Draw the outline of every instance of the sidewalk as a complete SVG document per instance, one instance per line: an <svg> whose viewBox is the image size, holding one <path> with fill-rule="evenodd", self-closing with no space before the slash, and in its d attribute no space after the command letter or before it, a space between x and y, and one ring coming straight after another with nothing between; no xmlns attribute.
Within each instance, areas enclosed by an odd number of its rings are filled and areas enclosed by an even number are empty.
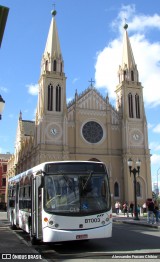
<svg viewBox="0 0 160 262"><path fill-rule="evenodd" d="M24 260L27 259L27 261L32 261L36 259L36 261L40 261L41 262L46 260L41 259L41 255L25 241L19 237L18 236L15 232L10 229L10 224L7 220L7 217L6 212L0 212L0 240L1 238L0 245L0 260L6 261L10 260L19 261L22 259Z"/></svg>
<svg viewBox="0 0 160 262"><path fill-rule="evenodd" d="M123 213L121 213L118 215L114 213L112 214L113 216L113 222L118 222L130 224L141 225L153 228L156 228L160 230L160 220L158 223L154 224L149 224L147 221L147 217L142 215L138 218L141 218L138 220L134 220L134 216L133 218L130 213L128 218L126 214L125 217Z"/></svg>

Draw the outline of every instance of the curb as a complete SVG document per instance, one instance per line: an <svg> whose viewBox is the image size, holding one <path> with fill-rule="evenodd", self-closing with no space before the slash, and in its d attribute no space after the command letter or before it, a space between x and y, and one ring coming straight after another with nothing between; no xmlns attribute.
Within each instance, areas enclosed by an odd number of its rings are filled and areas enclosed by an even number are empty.
<svg viewBox="0 0 160 262"><path fill-rule="evenodd" d="M160 230L160 225L152 224L148 224L147 222L139 221L140 222L137 221L127 220L115 218L113 218L113 222L122 223L135 225L139 226L143 226L152 228L156 228L156 229Z"/></svg>

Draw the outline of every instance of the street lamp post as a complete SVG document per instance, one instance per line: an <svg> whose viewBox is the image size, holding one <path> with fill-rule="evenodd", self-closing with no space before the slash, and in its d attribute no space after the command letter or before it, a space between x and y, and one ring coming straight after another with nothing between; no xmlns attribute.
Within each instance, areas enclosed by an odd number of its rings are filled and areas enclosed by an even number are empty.
<svg viewBox="0 0 160 262"><path fill-rule="evenodd" d="M2 117L1 115L3 111L5 103L5 102L0 94L0 121Z"/></svg>
<svg viewBox="0 0 160 262"><path fill-rule="evenodd" d="M134 220L139 220L137 208L137 182L136 177L137 173L139 176L140 170L141 161L139 160L136 161L137 170L136 168L132 168L133 162L131 158L129 159L128 160L128 164L130 173L130 177L132 173L134 177L134 213L135 215Z"/></svg>

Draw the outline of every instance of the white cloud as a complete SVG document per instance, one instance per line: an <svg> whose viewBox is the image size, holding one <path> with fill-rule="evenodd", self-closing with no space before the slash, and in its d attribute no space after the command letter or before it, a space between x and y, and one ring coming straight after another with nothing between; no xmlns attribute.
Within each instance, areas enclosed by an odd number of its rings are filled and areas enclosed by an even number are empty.
<svg viewBox="0 0 160 262"><path fill-rule="evenodd" d="M151 157L151 164L154 165L158 165L160 162L160 155L156 154L153 154Z"/></svg>
<svg viewBox="0 0 160 262"><path fill-rule="evenodd" d="M136 9L134 4L130 4L132 5L122 5L121 9L117 17L112 23L112 27L117 28L118 28L120 33L121 32L123 31L123 26L125 22L128 23L129 23L129 30L132 31L139 32L143 32L150 28L155 28L160 29L160 16L157 14L151 15L153 16L140 14L137 15Z"/></svg>
<svg viewBox="0 0 160 262"><path fill-rule="evenodd" d="M6 93L8 93L8 89L6 87L0 86L0 91L2 91Z"/></svg>
<svg viewBox="0 0 160 262"><path fill-rule="evenodd" d="M154 151L159 151L160 149L160 143L156 142L152 142L149 144L149 148Z"/></svg>
<svg viewBox="0 0 160 262"><path fill-rule="evenodd" d="M67 99L67 103L71 102L74 98L72 97L68 98Z"/></svg>
<svg viewBox="0 0 160 262"><path fill-rule="evenodd" d="M157 126L153 128L153 132L158 133L160 133L160 124L157 125Z"/></svg>
<svg viewBox="0 0 160 262"><path fill-rule="evenodd" d="M117 27L119 31L118 37L112 41L102 50L97 53L97 60L95 66L95 72L96 88L105 88L109 94L110 97L115 99L115 89L118 82L118 78L117 74L119 65L121 65L122 57L122 30L124 23L124 18L127 18L129 26L128 31L128 35L131 30L134 33L130 36L130 40L135 60L139 73L139 79L144 87L143 91L145 104L151 106L155 106L160 105L160 94L159 90L160 86L160 62L160 43L158 42L151 43L150 39L147 39L144 33L149 28L153 28L160 29L160 17L156 13L152 16L139 15L135 15L135 8L132 4L131 6L123 6L116 20L112 24L112 26Z"/></svg>
<svg viewBox="0 0 160 262"><path fill-rule="evenodd" d="M151 28L152 27L160 29L160 16L156 14L152 15L154 16L152 16L147 15L149 16L142 15L136 16L133 18L133 22L130 25L130 29L133 30L143 31L147 29L147 28Z"/></svg>
<svg viewBox="0 0 160 262"><path fill-rule="evenodd" d="M153 128L153 124L149 123L148 123L147 127L148 125L148 129L152 129Z"/></svg>
<svg viewBox="0 0 160 262"><path fill-rule="evenodd" d="M80 79L78 78L74 78L72 81L73 85L74 84Z"/></svg>
<svg viewBox="0 0 160 262"><path fill-rule="evenodd" d="M37 95L38 94L38 90L39 88L38 84L30 84L25 86L28 88L28 93L32 95Z"/></svg>

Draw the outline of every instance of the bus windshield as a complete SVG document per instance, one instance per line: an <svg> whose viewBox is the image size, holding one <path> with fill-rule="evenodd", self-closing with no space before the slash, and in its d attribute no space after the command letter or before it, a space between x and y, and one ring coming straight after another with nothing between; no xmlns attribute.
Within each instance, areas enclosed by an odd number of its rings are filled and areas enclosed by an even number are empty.
<svg viewBox="0 0 160 262"><path fill-rule="evenodd" d="M44 178L44 208L46 212L50 212L58 214L75 215L80 215L98 213L107 211L111 208L111 204L108 178L106 173L99 173L90 171L90 173L80 172L82 173L74 173L46 174Z"/></svg>

